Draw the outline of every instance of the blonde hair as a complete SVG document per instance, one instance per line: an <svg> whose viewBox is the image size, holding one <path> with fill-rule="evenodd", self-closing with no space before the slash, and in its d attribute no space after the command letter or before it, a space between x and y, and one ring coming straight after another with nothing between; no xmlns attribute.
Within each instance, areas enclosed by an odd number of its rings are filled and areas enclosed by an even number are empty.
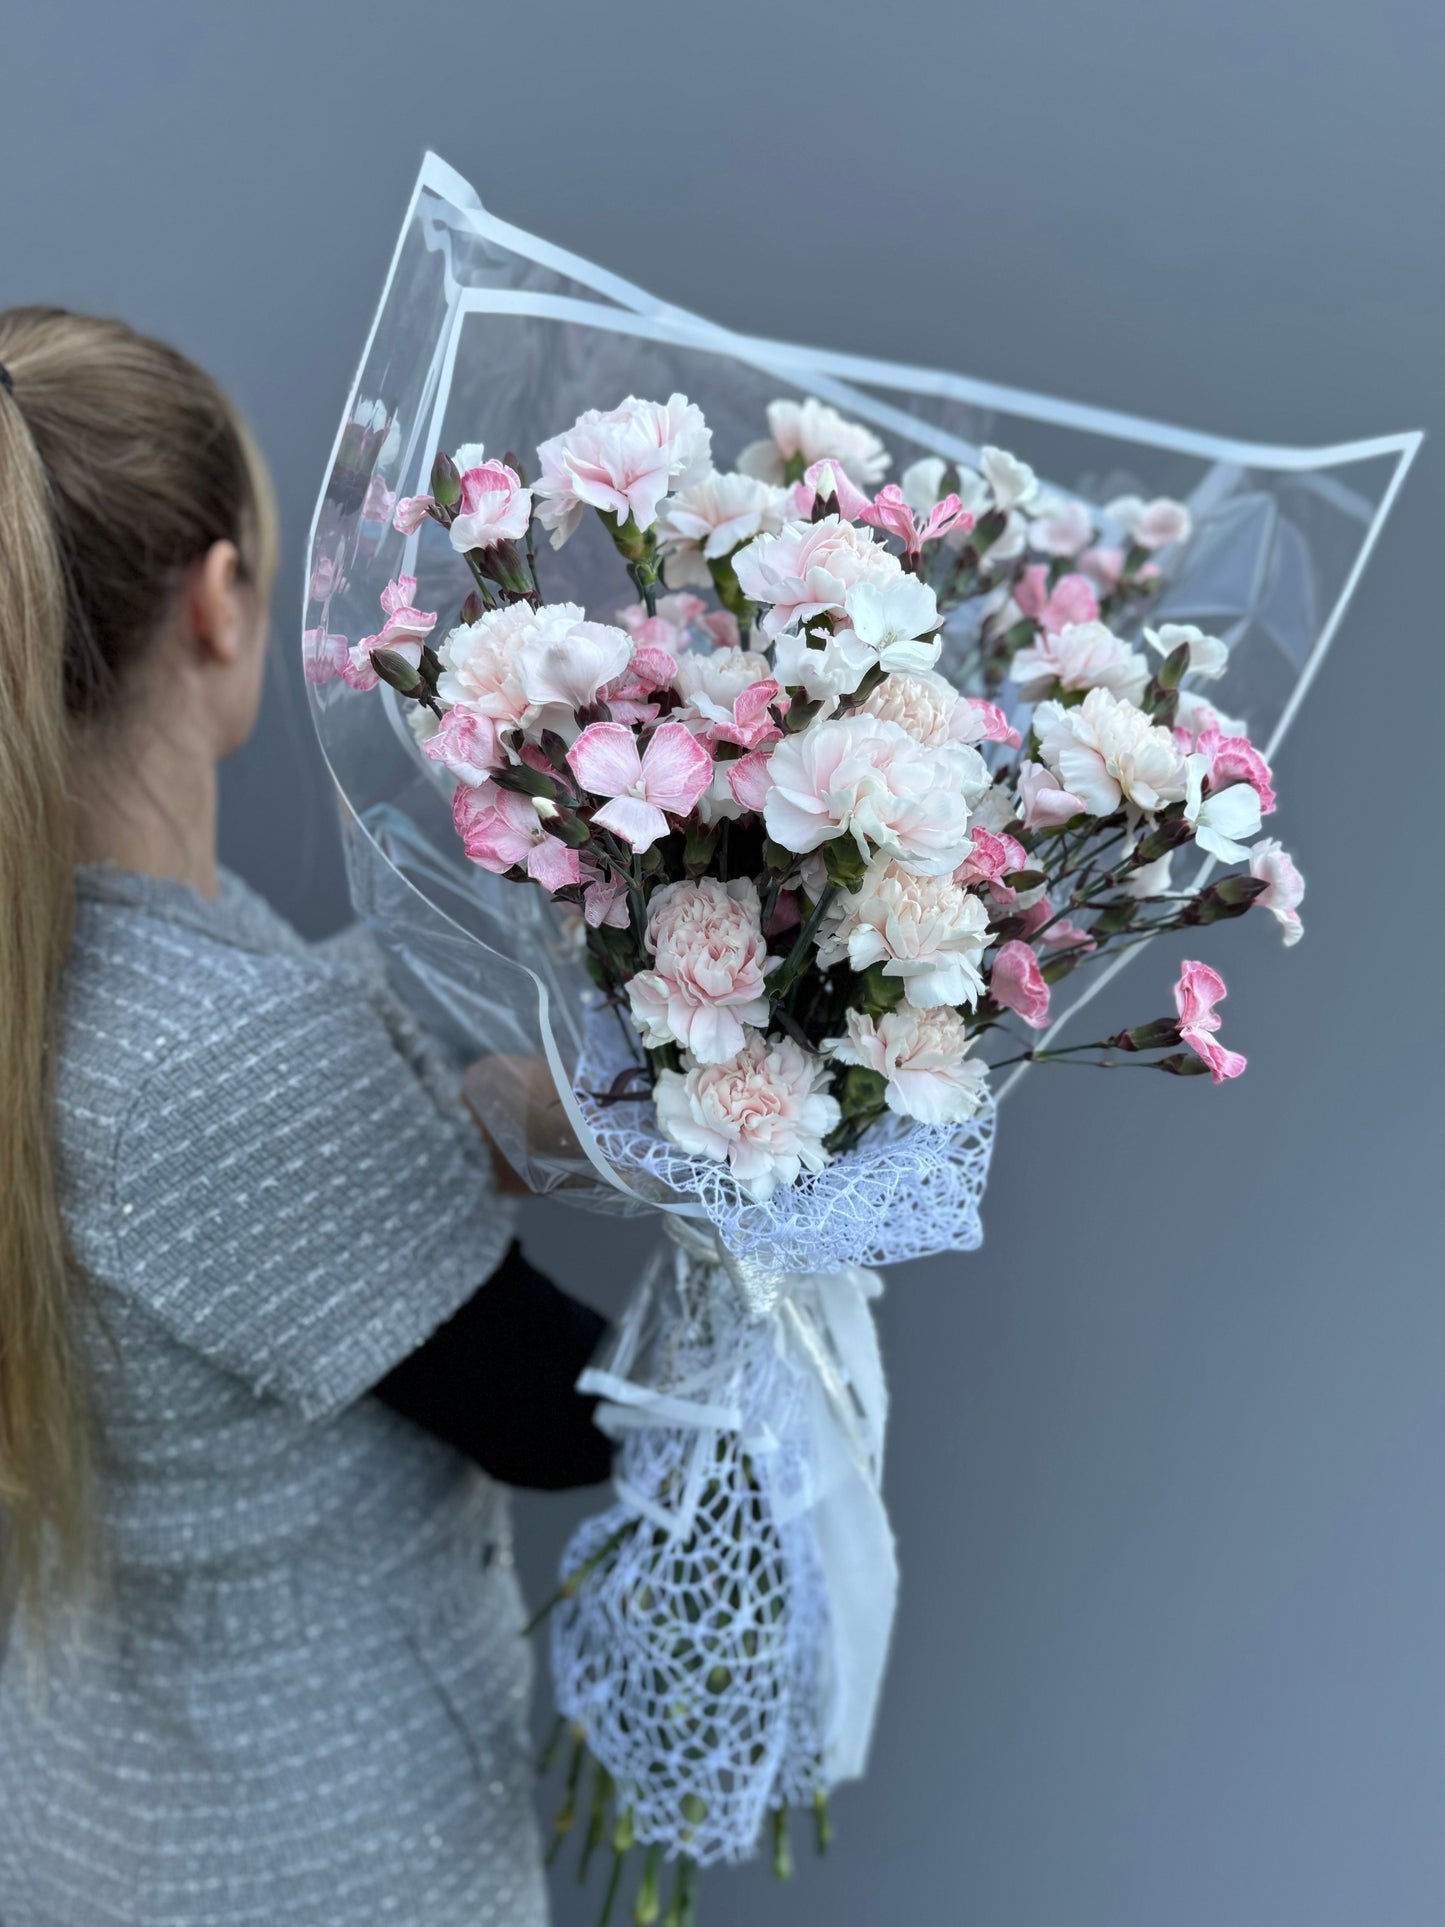
<svg viewBox="0 0 1445 1927"><path fill-rule="evenodd" d="M69 739L77 726L103 726L153 639L184 572L219 539L236 542L248 575L267 585L275 559L275 519L269 479L243 423L217 384L178 352L119 323L40 307L0 311L0 688L0 1510L5 1558L0 1591L33 1607L83 1574L90 1542L90 1423L75 1329L81 1281L68 1248L58 1193L52 1110L56 1027L73 910L74 816L67 780Z"/></svg>

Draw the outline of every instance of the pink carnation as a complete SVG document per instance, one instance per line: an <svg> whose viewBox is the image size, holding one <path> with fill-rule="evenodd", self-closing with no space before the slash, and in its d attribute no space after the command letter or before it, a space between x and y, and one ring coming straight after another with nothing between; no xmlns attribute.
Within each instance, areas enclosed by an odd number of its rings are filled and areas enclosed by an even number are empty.
<svg viewBox="0 0 1445 1927"><path fill-rule="evenodd" d="M490 460L466 471L461 478L462 500L449 532L451 544L458 552L492 549L504 541L520 541L526 534L532 511L532 493L522 485L517 473L501 461Z"/></svg>
<svg viewBox="0 0 1445 1927"><path fill-rule="evenodd" d="M481 787L506 760L493 718L460 704L448 711L435 731L422 745L424 755L444 765L464 785L474 789Z"/></svg>
<svg viewBox="0 0 1445 1927"><path fill-rule="evenodd" d="M1018 781L1021 818L1027 830L1058 827L1078 814L1086 812L1088 807L1081 796L1064 788L1056 775L1043 765L1026 760L1020 766Z"/></svg>
<svg viewBox="0 0 1445 1927"><path fill-rule="evenodd" d="M664 886L653 894L648 911L645 946L655 959L653 968L637 974L626 984L634 1021L650 1048L674 1042L687 1049L699 1063L717 1064L735 1056L745 1046L744 1025L764 1027L770 1014L764 979L782 960L768 955L760 924L760 904L755 884L749 878L724 882L706 877Z"/></svg>
<svg viewBox="0 0 1445 1927"><path fill-rule="evenodd" d="M393 526L396 531L406 535L414 534L428 517L436 505L433 497L429 493L400 498L395 505L393 516Z"/></svg>
<svg viewBox="0 0 1445 1927"><path fill-rule="evenodd" d="M1174 992L1181 1040L1209 1066L1215 1084L1240 1075L1246 1068L1247 1058L1220 1045L1214 1035L1222 1023L1212 1006L1227 994L1223 979L1211 968L1199 961L1184 961Z"/></svg>
<svg viewBox="0 0 1445 1927"><path fill-rule="evenodd" d="M580 855L546 832L531 799L488 783L477 789L462 782L453 795L453 819L468 858L493 873L504 874L518 865L550 892L580 880Z"/></svg>
<svg viewBox="0 0 1445 1927"><path fill-rule="evenodd" d="M567 760L578 780L591 795L607 799L594 815L594 822L625 840L636 852L644 851L669 831L668 815L687 816L712 780L712 757L682 723L667 722L655 729L643 753L633 730L620 723L610 722L590 725L567 752Z"/></svg>
<svg viewBox="0 0 1445 1927"><path fill-rule="evenodd" d="M910 559L920 557L924 543L951 533L958 538L972 531L975 523L974 515L964 508L958 494L950 494L931 506L921 525L899 485L889 484L879 491L873 501L860 511L863 520L900 538Z"/></svg>
<svg viewBox="0 0 1445 1927"><path fill-rule="evenodd" d="M820 1171L829 1160L823 1142L840 1121L840 1105L826 1090L830 1067L785 1036L768 1039L751 1032L739 1053L721 1065L696 1065L684 1074L663 1070L658 1077L654 1092L658 1126L666 1137L690 1154L727 1162L736 1181L751 1197L765 1203L780 1184L794 1183L803 1170Z"/></svg>
<svg viewBox="0 0 1445 1927"><path fill-rule="evenodd" d="M897 558L866 532L832 514L815 523L789 522L776 534L762 534L736 552L732 564L743 594L766 608L760 627L772 638L799 623L806 624L825 614L843 620L848 589L866 581L876 583L902 574Z"/></svg>
<svg viewBox="0 0 1445 1927"><path fill-rule="evenodd" d="M656 598L656 612L650 616L644 603L636 602L617 611L617 620L640 646L656 647L677 655L691 645L693 628L707 614L707 605L701 597L682 591Z"/></svg>
<svg viewBox="0 0 1445 1927"><path fill-rule="evenodd" d="M1257 792L1261 814L1270 814L1276 809L1277 801L1272 785L1272 773L1264 758L1246 737L1222 735L1216 726L1200 732L1195 745L1196 751L1209 759L1208 784L1211 790L1221 790L1236 782L1246 782Z"/></svg>
<svg viewBox="0 0 1445 1927"><path fill-rule="evenodd" d="M385 649L401 657L414 668L419 664L424 643L436 624L436 613L421 611L412 605L418 587L415 576L402 576L388 582L380 597L380 605L387 619L380 633L360 639L351 647L349 668L341 671L351 686L360 689L374 688L379 679L370 659L372 651Z"/></svg>
<svg viewBox="0 0 1445 1927"><path fill-rule="evenodd" d="M962 885L983 881L996 887L1006 875L1028 868L1028 854L1017 840L1006 834L994 834L975 825L971 832L972 849L954 874L954 881Z"/></svg>
<svg viewBox="0 0 1445 1927"><path fill-rule="evenodd" d="M777 739L782 731L770 711L774 703L788 706L763 654L741 650L688 651L677 659L671 685L682 701L673 714L711 747L726 742L750 751Z"/></svg>
<svg viewBox="0 0 1445 1927"><path fill-rule="evenodd" d="M313 683L324 683L339 677L346 677L350 664L349 644L345 636L328 632L323 625L303 633L303 671L306 681Z"/></svg>
<svg viewBox="0 0 1445 1927"><path fill-rule="evenodd" d="M1048 634L1057 634L1069 625L1092 623L1099 618L1099 604L1094 586L1087 576L1077 573L1065 575L1049 590L1047 564L1032 564L1025 569L1013 590L1013 597L1023 616L1034 621Z"/></svg>
<svg viewBox="0 0 1445 1927"><path fill-rule="evenodd" d="M791 506L793 514L804 521L810 519L819 505L832 501L836 512L844 519L851 522L870 518L867 513L871 505L868 496L854 486L840 462L830 457L811 463L792 491Z"/></svg>
<svg viewBox="0 0 1445 1927"><path fill-rule="evenodd" d="M993 703L977 697L962 697L953 719L953 733L956 740L968 744L976 744L983 741L994 741L1010 748L1020 748L1022 740L1020 732L1009 724L1003 710Z"/></svg>
<svg viewBox="0 0 1445 1927"><path fill-rule="evenodd" d="M1259 906L1274 915L1280 924L1285 945L1289 946L1299 941L1304 932L1297 910L1305 892L1304 880L1292 859L1277 840L1266 837L1253 845L1249 855L1249 868L1251 876L1266 883L1267 888L1255 901Z"/></svg>
<svg viewBox="0 0 1445 1927"><path fill-rule="evenodd" d="M678 392L663 404L628 396L615 410L586 410L569 429L539 445L538 515L558 548L573 534L587 505L645 530L656 522L660 504L674 483L683 488L709 470L711 437L701 411Z"/></svg>
<svg viewBox="0 0 1445 1927"><path fill-rule="evenodd" d="M995 1002L1018 1013L1031 1028L1042 1028L1047 1021L1050 993L1032 949L1028 944L1016 939L1003 944L995 954L989 978L989 991Z"/></svg>

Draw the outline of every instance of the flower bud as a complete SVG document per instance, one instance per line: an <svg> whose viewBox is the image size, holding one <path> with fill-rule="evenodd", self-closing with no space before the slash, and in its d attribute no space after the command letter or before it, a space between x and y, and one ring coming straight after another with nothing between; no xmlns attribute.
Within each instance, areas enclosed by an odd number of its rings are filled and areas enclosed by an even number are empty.
<svg viewBox="0 0 1445 1927"><path fill-rule="evenodd" d="M461 624L470 625L478 621L485 612L486 607L479 593L474 589L468 595L461 608L460 617Z"/></svg>
<svg viewBox="0 0 1445 1927"><path fill-rule="evenodd" d="M445 508L454 508L461 503L462 494L460 474L450 456L444 451L439 451L435 457L431 477L430 493L437 504Z"/></svg>
<svg viewBox="0 0 1445 1927"><path fill-rule="evenodd" d="M534 798L543 798L555 803L562 795L561 787L553 778L527 764L513 764L493 772L491 778L499 787Z"/></svg>
<svg viewBox="0 0 1445 1927"><path fill-rule="evenodd" d="M1171 1074L1179 1076L1191 1076L1208 1074L1210 1067L1202 1058L1191 1052L1181 1052L1158 1060L1156 1067Z"/></svg>
<svg viewBox="0 0 1445 1927"><path fill-rule="evenodd" d="M1190 839L1193 833L1192 827L1185 818L1182 805L1174 805L1157 820L1154 830L1140 840L1135 853L1136 867L1142 867L1157 861L1170 851Z"/></svg>
<svg viewBox="0 0 1445 1927"><path fill-rule="evenodd" d="M535 795L532 799L534 810L539 819L545 823L557 817L559 813L556 803L548 797L541 795Z"/></svg>
<svg viewBox="0 0 1445 1927"><path fill-rule="evenodd" d="M548 833L570 848L584 848L591 840L590 826L577 815L560 813L548 799L533 799L539 815L546 823ZM543 803L551 814L543 818Z"/></svg>
<svg viewBox="0 0 1445 1927"><path fill-rule="evenodd" d="M1133 1052L1166 1048L1179 1042L1179 1027L1176 1019L1162 1018L1122 1031L1107 1041L1108 1047Z"/></svg>
<svg viewBox="0 0 1445 1927"><path fill-rule="evenodd" d="M406 657L390 649L377 649L369 652L371 663L379 678L402 695L417 698L427 689L427 683Z"/></svg>

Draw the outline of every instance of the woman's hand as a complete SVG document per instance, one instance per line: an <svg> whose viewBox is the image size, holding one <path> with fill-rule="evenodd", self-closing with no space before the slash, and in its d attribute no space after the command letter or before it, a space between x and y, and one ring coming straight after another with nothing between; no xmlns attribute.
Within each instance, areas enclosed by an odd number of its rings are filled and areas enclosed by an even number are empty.
<svg viewBox="0 0 1445 1927"><path fill-rule="evenodd" d="M492 1150L499 1190L505 1195L529 1195L532 1190L502 1153L487 1123L503 1113L516 1120L527 1149L546 1159L571 1159L585 1156L575 1136L546 1063L540 1058L508 1054L495 1054L473 1062L463 1075L464 1096Z"/></svg>

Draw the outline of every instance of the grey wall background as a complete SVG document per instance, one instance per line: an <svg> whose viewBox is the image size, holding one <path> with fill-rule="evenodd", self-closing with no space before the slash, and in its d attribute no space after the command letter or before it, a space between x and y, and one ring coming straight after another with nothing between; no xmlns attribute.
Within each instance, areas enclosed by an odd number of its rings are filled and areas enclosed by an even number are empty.
<svg viewBox="0 0 1445 1927"><path fill-rule="evenodd" d="M888 1485L906 1567L897 1648L869 1783L838 1799L836 1849L783 1894L755 1872L717 1885L707 1918L860 1927L903 1919L1009 1927L1359 1927L1445 1918L1445 1309L1440 1252L1441 442L1428 448L1281 763L1284 833L1310 879L1307 943L1286 958L1268 931L1239 927L1209 947L1231 981L1228 1039L1253 1057L1240 1086L1034 1076L1006 1113L982 1254L899 1271L883 1313L895 1407ZM225 855L311 933L345 915L331 814L290 648L305 530L337 417L422 147L439 147L500 212L681 301L752 329L933 363L1262 440L1326 441L1441 421L1443 15L1424 0L1094 0L917 0L907 8L757 4L428 8L251 0L246 7L58 1L8 13L0 39L0 300L48 299L120 313L175 338L234 387L278 472L289 542L277 608L283 647L260 733L226 776ZM643 1238L541 1207L528 1220L533 1250L575 1288L615 1304ZM580 1502L520 1507L528 1579L539 1591ZM1129 981L1131 1009L1154 1008L1170 973L1151 959ZM559 1923L596 1917L559 1882Z"/></svg>

